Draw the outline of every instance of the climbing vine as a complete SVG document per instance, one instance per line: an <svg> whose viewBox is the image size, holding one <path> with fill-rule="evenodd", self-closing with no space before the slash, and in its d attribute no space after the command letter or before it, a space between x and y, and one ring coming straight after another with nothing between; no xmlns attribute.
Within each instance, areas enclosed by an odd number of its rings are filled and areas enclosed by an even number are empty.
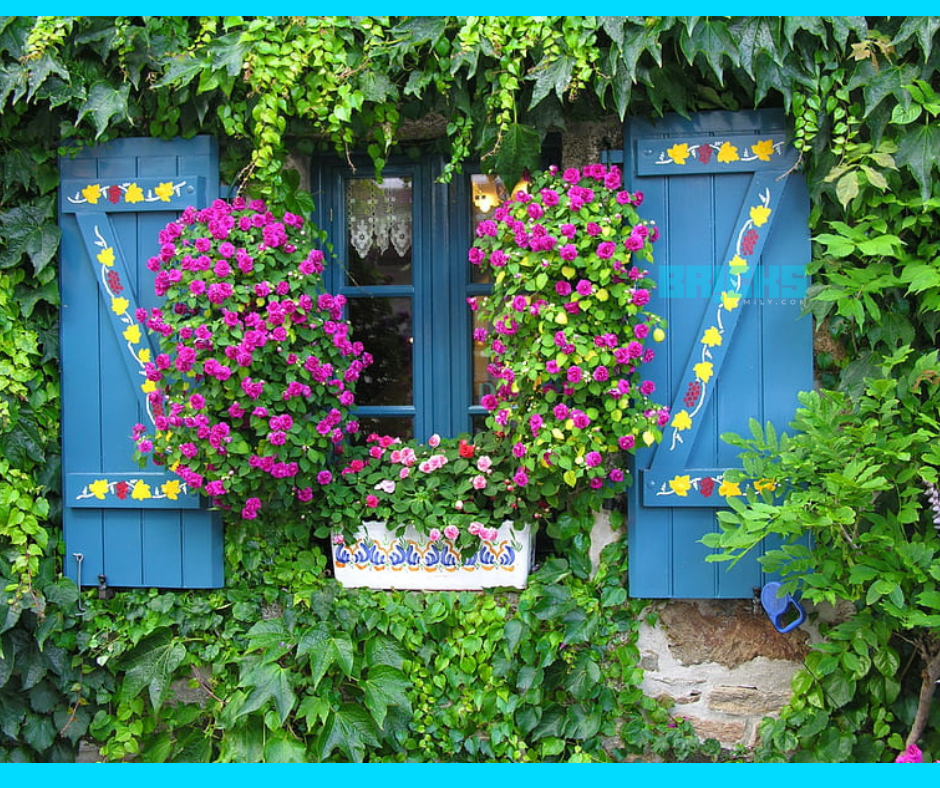
<svg viewBox="0 0 940 788"><path fill-rule="evenodd" d="M323 557L315 545L293 544L288 564L242 533L229 538L229 563L256 581L219 591L185 594L130 592L105 601L82 597L59 575L58 382L55 188L58 155L118 137L211 134L220 139L225 182L294 212L310 211L290 156L368 154L379 171L393 156L432 152L444 156L446 179L471 161L515 184L526 168L535 170L545 135L587 119L779 106L788 112L812 196L813 282L807 305L820 327L820 381L858 394L885 354L934 347L940 323L940 281L935 234L940 140L937 17L126 17L0 17L0 541L0 577L7 590L0 604L0 758L67 760L82 736L96 739L107 757L247 760L313 758L618 758L601 740L618 734L623 748L666 747L688 755L689 737L640 693L632 625L639 606L621 599L621 578L612 572L589 583L551 564L517 601L492 595L442 600L340 593L323 575ZM766 730L764 757L889 757L883 745L905 729L884 680L799 679L793 710ZM809 740L813 725L841 731L866 726L861 710L877 723L861 737L843 737L821 756ZM187 679L204 689L199 703L167 703L168 686ZM362 646L361 632L385 626L387 654ZM328 639L329 665L311 663L311 637ZM892 637L883 620L872 620L865 636L884 646ZM826 677L861 668L843 656ZM571 621L593 622L572 634ZM831 687L851 687L852 701Z"/></svg>

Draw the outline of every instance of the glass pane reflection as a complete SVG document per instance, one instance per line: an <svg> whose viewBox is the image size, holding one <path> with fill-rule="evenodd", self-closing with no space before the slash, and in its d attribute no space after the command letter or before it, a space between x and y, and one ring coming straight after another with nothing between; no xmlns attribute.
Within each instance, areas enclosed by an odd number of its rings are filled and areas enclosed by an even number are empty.
<svg viewBox="0 0 940 788"><path fill-rule="evenodd" d="M363 373L358 382L356 399L359 405L412 405L413 398L413 328L411 299L406 297L389 298L350 298L348 302L349 318L353 326L353 339L362 342L366 351L373 355L373 363Z"/></svg>
<svg viewBox="0 0 940 788"><path fill-rule="evenodd" d="M508 192L500 178L494 175L474 174L470 176L471 182L471 229L474 239L478 224L483 221L492 218L495 210L508 196ZM489 266L483 266L470 263L470 282L475 283L487 283L491 282Z"/></svg>
<svg viewBox="0 0 940 788"><path fill-rule="evenodd" d="M487 327L480 320L477 312L473 311L471 317L473 332L471 340L472 344L472 389L471 400L472 404L478 405L484 395L495 393L497 383L488 370L488 356L486 350L488 343L487 338ZM479 297L482 303L486 298Z"/></svg>

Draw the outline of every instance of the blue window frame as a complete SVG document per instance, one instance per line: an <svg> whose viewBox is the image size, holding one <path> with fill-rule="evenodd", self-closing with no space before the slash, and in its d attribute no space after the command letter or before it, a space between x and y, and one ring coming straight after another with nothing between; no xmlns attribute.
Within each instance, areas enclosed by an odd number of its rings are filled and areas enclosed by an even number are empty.
<svg viewBox="0 0 940 788"><path fill-rule="evenodd" d="M478 403L489 385L479 343L473 343L473 315L466 299L485 296L491 288L473 269L467 258L474 225L498 206L495 181L483 175L456 175L450 184L439 183L441 160L423 159L416 161L391 163L383 170L381 183L376 183L374 169L364 164L354 171L345 163L318 165L313 172L316 223L327 232L336 261L326 272L326 284L331 293L344 295L355 336L376 359L360 381L357 391L357 414L364 430L426 440L434 432L447 437L479 428L485 411Z"/></svg>

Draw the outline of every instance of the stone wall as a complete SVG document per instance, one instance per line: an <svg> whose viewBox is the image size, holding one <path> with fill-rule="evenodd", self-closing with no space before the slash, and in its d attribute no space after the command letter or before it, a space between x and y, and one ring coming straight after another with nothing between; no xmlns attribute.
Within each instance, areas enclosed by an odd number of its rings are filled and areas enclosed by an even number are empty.
<svg viewBox="0 0 940 788"><path fill-rule="evenodd" d="M759 722L766 716L775 714L789 701L791 678L801 668L812 636L805 626L786 634L777 633L759 604L738 600L706 601L674 601L654 604L658 622L654 625L642 624L639 645L644 673L643 689L646 695L666 701L675 716L687 718L701 738L715 738L728 748L738 744L750 747L755 744Z"/></svg>

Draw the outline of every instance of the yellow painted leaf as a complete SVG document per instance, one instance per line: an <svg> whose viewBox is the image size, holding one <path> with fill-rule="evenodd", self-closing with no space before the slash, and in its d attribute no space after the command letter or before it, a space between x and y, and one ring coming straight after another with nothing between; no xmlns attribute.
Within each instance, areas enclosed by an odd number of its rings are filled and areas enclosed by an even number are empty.
<svg viewBox="0 0 940 788"><path fill-rule="evenodd" d="M117 297L112 299L111 304L111 308L116 315L121 315L125 314L129 306L129 301L124 298Z"/></svg>
<svg viewBox="0 0 940 788"><path fill-rule="evenodd" d="M722 163L728 163L740 160L737 147L733 145L730 142L726 141L721 144L717 157L717 160Z"/></svg>
<svg viewBox="0 0 940 788"><path fill-rule="evenodd" d="M699 362L693 366L693 370L697 378L701 380L704 383L708 383L714 372L712 362Z"/></svg>
<svg viewBox="0 0 940 788"><path fill-rule="evenodd" d="M692 420L687 411L683 409L674 415L671 425L680 431L691 429L692 424Z"/></svg>
<svg viewBox="0 0 940 788"><path fill-rule="evenodd" d="M152 497L150 486L141 480L136 480L131 496L134 500L144 500Z"/></svg>
<svg viewBox="0 0 940 788"><path fill-rule="evenodd" d="M678 165L684 165L690 154L689 145L686 143L677 143L671 147L666 151L668 156Z"/></svg>
<svg viewBox="0 0 940 788"><path fill-rule="evenodd" d="M134 184L129 185L125 194L125 201L128 203L136 203L141 202L145 199L143 193L140 187L135 182Z"/></svg>
<svg viewBox="0 0 940 788"><path fill-rule="evenodd" d="M172 479L165 482L161 485L161 489L169 500L177 500L181 491L181 485L179 480Z"/></svg>
<svg viewBox="0 0 940 788"><path fill-rule="evenodd" d="M85 187L81 192L87 201L91 204L96 204L102 195L100 185L94 184Z"/></svg>
<svg viewBox="0 0 940 788"><path fill-rule="evenodd" d="M752 220L755 226L759 227L764 225L767 221L771 213L771 209L764 206L752 206L749 211L751 220Z"/></svg>
<svg viewBox="0 0 940 788"><path fill-rule="evenodd" d="M157 186L154 191L161 201L168 202L171 200L174 192L174 188L172 182L164 182Z"/></svg>
<svg viewBox="0 0 940 788"><path fill-rule="evenodd" d="M99 262L106 266L112 267L116 256L112 247L107 247L96 255Z"/></svg>
<svg viewBox="0 0 940 788"><path fill-rule="evenodd" d="M701 340L700 341L710 347L720 346L722 343L722 336L720 331L716 327L712 326L706 330Z"/></svg>
<svg viewBox="0 0 940 788"><path fill-rule="evenodd" d="M770 491L774 491L777 486L775 479L762 478L754 482L755 489L759 492Z"/></svg>
<svg viewBox="0 0 940 788"><path fill-rule="evenodd" d="M762 161L769 161L774 153L774 147L772 138L765 140L761 140L751 146L752 152Z"/></svg>
<svg viewBox="0 0 940 788"><path fill-rule="evenodd" d="M136 344L140 342L141 334L139 326L135 324L126 328L123 333L123 337L132 344Z"/></svg>
<svg viewBox="0 0 940 788"><path fill-rule="evenodd" d="M738 482L732 482L723 480L718 490L718 494L724 497L733 497L742 495Z"/></svg>
<svg viewBox="0 0 940 788"><path fill-rule="evenodd" d="M725 310L732 311L738 307L741 295L737 292L722 292L722 305Z"/></svg>
<svg viewBox="0 0 940 788"><path fill-rule="evenodd" d="M691 488L691 480L689 475L678 475L669 481L669 486L672 491L679 496L683 497L687 497L689 489Z"/></svg>
<svg viewBox="0 0 940 788"><path fill-rule="evenodd" d="M733 275L745 274L749 269L747 262L738 255L735 255L729 263L730 273Z"/></svg>
<svg viewBox="0 0 940 788"><path fill-rule="evenodd" d="M138 354L138 358L140 362L144 364L148 363L151 359L151 350L148 348L142 348Z"/></svg>
<svg viewBox="0 0 940 788"><path fill-rule="evenodd" d="M146 395L156 390L156 385L154 381L147 380L146 382L141 385L141 389Z"/></svg>
<svg viewBox="0 0 940 788"><path fill-rule="evenodd" d="M109 490L109 482L105 479L100 479L92 482L89 486L89 491L93 494L95 498L102 500L105 498Z"/></svg>

